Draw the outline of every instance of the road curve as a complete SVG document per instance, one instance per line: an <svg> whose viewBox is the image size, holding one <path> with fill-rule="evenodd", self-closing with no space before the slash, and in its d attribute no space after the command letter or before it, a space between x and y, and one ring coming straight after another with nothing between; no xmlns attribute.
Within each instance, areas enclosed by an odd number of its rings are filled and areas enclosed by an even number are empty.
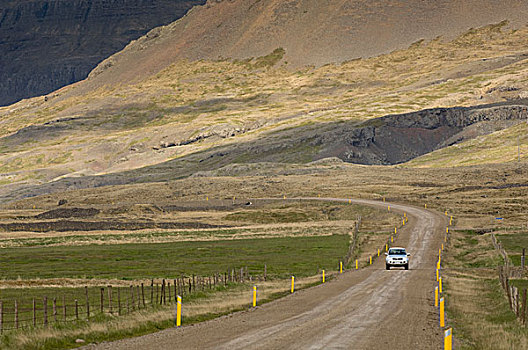
<svg viewBox="0 0 528 350"><path fill-rule="evenodd" d="M383 259L379 259L369 268L344 273L328 283L304 290L252 310L177 329L169 329L144 336L88 346L85 349L223 349L227 350L246 349L368 349L382 347L393 349L439 349L442 343L436 315L431 305L434 282L434 264L447 220L441 214L407 205L356 199L352 203L386 208L388 204L394 212L406 212L410 221L398 236L396 244L407 247L412 256L409 271L401 270L385 271ZM328 198L302 198L308 200L335 201L348 201L348 199Z"/></svg>

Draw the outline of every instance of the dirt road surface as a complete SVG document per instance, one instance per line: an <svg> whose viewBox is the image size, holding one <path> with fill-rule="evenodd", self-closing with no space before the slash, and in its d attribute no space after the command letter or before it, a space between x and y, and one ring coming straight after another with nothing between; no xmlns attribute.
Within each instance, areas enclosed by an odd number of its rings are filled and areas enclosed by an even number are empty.
<svg viewBox="0 0 528 350"><path fill-rule="evenodd" d="M406 247L412 255L409 271L397 269L385 271L384 259L377 259L373 265L365 269L348 271L327 283L295 293L289 296L248 311L241 312L191 326L166 330L145 336L84 347L88 349L222 349L228 350L248 349L441 349L442 339L437 316L432 306L435 277L434 267L447 219L443 215L415 207L365 200L353 200L354 203L386 208L390 204L392 211L406 212L410 221L398 236L395 245ZM332 198L317 199L329 201L346 201Z"/></svg>

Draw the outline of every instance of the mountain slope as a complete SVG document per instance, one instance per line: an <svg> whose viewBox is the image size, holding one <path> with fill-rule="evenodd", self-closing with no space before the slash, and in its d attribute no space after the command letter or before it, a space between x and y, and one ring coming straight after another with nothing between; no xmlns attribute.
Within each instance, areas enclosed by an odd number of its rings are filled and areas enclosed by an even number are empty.
<svg viewBox="0 0 528 350"><path fill-rule="evenodd" d="M265 55L280 46L286 50L284 61L294 66L321 65L332 62L339 62L356 58L374 56L407 46L420 39L432 39L438 36L453 37L471 28L507 20L516 25L524 25L528 14L528 2L517 0L409 0L405 1L381 0L231 0L227 1L210 1L204 6L197 7L182 19L158 30L129 45L124 51L105 62L91 74L102 84L117 81L127 81L155 73L181 58L198 59L236 58L241 59Z"/></svg>
<svg viewBox="0 0 528 350"><path fill-rule="evenodd" d="M275 49L258 58L245 60L210 60L188 61L169 54L174 50L167 40L177 40L178 35L168 36L173 27L186 22L200 11L213 8L209 5L194 10L175 24L154 30L102 64L88 79L41 98L26 100L0 110L0 197L9 198L72 188L110 184L159 181L202 173L234 164L246 164L261 161L291 163L305 163L325 157L339 157L346 161L367 164L393 164L403 162L433 150L508 127L525 118L528 93L528 27L513 30L504 22L470 30L451 40L419 41L404 49L375 57L294 70L282 66L285 49ZM502 106L497 122L457 125L449 121L431 125L418 120L423 113L412 113L420 110L438 108L432 113L446 113L445 108L498 104ZM377 117L403 114L404 121L414 121L416 127L405 130L397 125L383 125L383 120L364 122ZM386 151L391 145L389 138L396 131L415 143L397 142L395 151ZM153 62L162 62L164 54L174 62L157 71ZM476 119L496 114L485 112Z"/></svg>

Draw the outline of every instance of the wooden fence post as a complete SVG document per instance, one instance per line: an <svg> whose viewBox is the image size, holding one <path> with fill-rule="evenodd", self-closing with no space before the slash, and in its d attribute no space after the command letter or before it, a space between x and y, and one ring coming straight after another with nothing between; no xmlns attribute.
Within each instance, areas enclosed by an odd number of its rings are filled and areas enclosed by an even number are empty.
<svg viewBox="0 0 528 350"><path fill-rule="evenodd" d="M527 300L527 290L526 287L523 291L523 298L522 315L522 322L524 326L526 323L526 314L527 304L526 306Z"/></svg>
<svg viewBox="0 0 528 350"><path fill-rule="evenodd" d="M524 269L525 265L525 250L527 249L523 248L522 252L521 261L521 268Z"/></svg>
<svg viewBox="0 0 528 350"><path fill-rule="evenodd" d="M47 326L48 324L48 315L47 308L48 300L47 296L44 296L43 303L43 308L44 326Z"/></svg>
<svg viewBox="0 0 528 350"><path fill-rule="evenodd" d="M517 317L521 316L520 315L521 309L521 301L520 294L521 296L519 289L516 288L516 299Z"/></svg>
<svg viewBox="0 0 528 350"><path fill-rule="evenodd" d="M151 306L153 306L154 305L153 300L153 289L154 283L152 279L151 281Z"/></svg>
<svg viewBox="0 0 528 350"><path fill-rule="evenodd" d="M161 304L165 305L166 299L166 288L165 279L163 279L162 282L161 292L160 299L160 306Z"/></svg>
<svg viewBox="0 0 528 350"><path fill-rule="evenodd" d="M157 304L159 299L160 301L159 285L160 284L156 283L156 302Z"/></svg>
<svg viewBox="0 0 528 350"><path fill-rule="evenodd" d="M264 281L268 280L267 279L267 264L265 264L264 267Z"/></svg>
<svg viewBox="0 0 528 350"><path fill-rule="evenodd" d="M89 295L88 286L85 286L85 293L86 309L87 319L91 318L90 317L90 310L89 299Z"/></svg>
<svg viewBox="0 0 528 350"><path fill-rule="evenodd" d="M134 311L136 308L136 299L134 295L134 286L130 286L130 302L132 311Z"/></svg>
<svg viewBox="0 0 528 350"><path fill-rule="evenodd" d="M118 287L117 289L118 305L118 315L120 316L122 315L121 304L121 298L120 293L121 295L120 290L121 288Z"/></svg>
<svg viewBox="0 0 528 350"><path fill-rule="evenodd" d="M510 287L509 285L508 276L506 276L505 279L505 285L509 303L511 309L513 310L512 304L512 300Z"/></svg>
<svg viewBox="0 0 528 350"><path fill-rule="evenodd" d="M112 314L113 314L112 305L112 286L110 285L108 285L109 304L109 313Z"/></svg>
<svg viewBox="0 0 528 350"><path fill-rule="evenodd" d="M171 301L171 287L170 282L167 282L168 295L169 303L170 305Z"/></svg>
<svg viewBox="0 0 528 350"><path fill-rule="evenodd" d="M145 284L141 283L141 290L142 300L143 308L145 308L145 300L144 289L144 285Z"/></svg>
<svg viewBox="0 0 528 350"><path fill-rule="evenodd" d="M79 318L78 305L78 301L79 300L75 299L75 313L76 319L78 322Z"/></svg>
<svg viewBox="0 0 528 350"><path fill-rule="evenodd" d="M138 311L141 307L141 303L140 290L140 286L138 285L136 285L136 291L137 301L137 305Z"/></svg>
<svg viewBox="0 0 528 350"><path fill-rule="evenodd" d="M35 328L36 324L36 302L34 297L32 301L33 317L33 325Z"/></svg>
<svg viewBox="0 0 528 350"><path fill-rule="evenodd" d="M104 312L104 288L101 288L100 291L100 310L103 315Z"/></svg>
<svg viewBox="0 0 528 350"><path fill-rule="evenodd" d="M57 301L56 296L53 300L53 313L54 323L58 322L57 321L57 314L56 299Z"/></svg>
<svg viewBox="0 0 528 350"><path fill-rule="evenodd" d="M196 290L195 286L196 286L195 276L193 273L192 284L192 291L195 292Z"/></svg>
<svg viewBox="0 0 528 350"><path fill-rule="evenodd" d="M178 291L177 284L177 279L174 279L173 284L174 282L174 289L175 303L177 300Z"/></svg>
<svg viewBox="0 0 528 350"><path fill-rule="evenodd" d="M15 321L14 319L15 324L15 328L18 329L19 327L19 321L18 306L18 302L19 301L15 300L15 305L14 303L15 311Z"/></svg>

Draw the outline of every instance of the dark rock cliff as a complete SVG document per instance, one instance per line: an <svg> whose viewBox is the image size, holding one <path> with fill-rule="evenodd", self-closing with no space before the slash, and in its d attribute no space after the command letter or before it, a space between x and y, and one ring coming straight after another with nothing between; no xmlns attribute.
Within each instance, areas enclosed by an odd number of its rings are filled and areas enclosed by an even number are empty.
<svg viewBox="0 0 528 350"><path fill-rule="evenodd" d="M132 40L141 36L154 27L167 24L183 16L192 6L204 4L206 0L11 0L0 0L0 105L7 105L23 98L41 95L85 78L91 70L103 59L120 50Z"/></svg>

